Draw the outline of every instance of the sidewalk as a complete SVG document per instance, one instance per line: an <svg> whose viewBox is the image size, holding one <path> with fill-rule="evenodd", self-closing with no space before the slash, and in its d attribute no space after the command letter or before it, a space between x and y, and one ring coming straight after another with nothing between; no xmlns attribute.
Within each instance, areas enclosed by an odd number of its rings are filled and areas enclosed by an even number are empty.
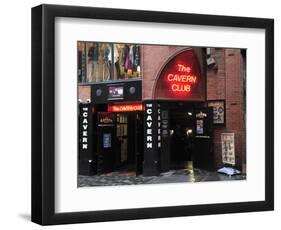
<svg viewBox="0 0 281 230"><path fill-rule="evenodd" d="M119 172L114 172L106 174L90 176L86 176L78 175L78 187L101 186L127 185L148 184L174 183L189 182L217 181L241 180L246 179L246 175L229 176L215 172L205 171L207 170L194 169L194 173L190 173L185 169L178 170L171 170L167 172L162 173L158 176L145 177L141 175L137 176L132 172L121 173Z"/></svg>

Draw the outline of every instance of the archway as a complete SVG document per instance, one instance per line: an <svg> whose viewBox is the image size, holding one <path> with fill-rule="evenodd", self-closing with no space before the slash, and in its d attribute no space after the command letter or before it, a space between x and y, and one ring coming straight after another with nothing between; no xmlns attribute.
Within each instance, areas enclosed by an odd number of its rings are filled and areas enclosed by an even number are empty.
<svg viewBox="0 0 281 230"><path fill-rule="evenodd" d="M198 57L194 49L188 49L179 53L169 60L162 69L158 77L155 85L154 90L153 98L157 100L167 100L190 101L200 101L205 100L205 78L202 73L203 73Z"/></svg>

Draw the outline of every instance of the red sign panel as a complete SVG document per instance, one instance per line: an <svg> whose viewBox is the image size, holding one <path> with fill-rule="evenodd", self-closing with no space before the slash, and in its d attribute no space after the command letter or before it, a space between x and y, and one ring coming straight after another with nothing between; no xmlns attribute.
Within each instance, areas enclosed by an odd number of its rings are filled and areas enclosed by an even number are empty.
<svg viewBox="0 0 281 230"><path fill-rule="evenodd" d="M158 79L155 90L155 99L166 99L189 100L204 100L205 95L203 89L203 80L201 75L200 64L194 51L195 50L190 49L179 54L169 61L162 71Z"/></svg>
<svg viewBox="0 0 281 230"><path fill-rule="evenodd" d="M112 105L108 105L108 112L130 112L139 111L143 111L143 104L139 103L135 103L137 104L126 104Z"/></svg>

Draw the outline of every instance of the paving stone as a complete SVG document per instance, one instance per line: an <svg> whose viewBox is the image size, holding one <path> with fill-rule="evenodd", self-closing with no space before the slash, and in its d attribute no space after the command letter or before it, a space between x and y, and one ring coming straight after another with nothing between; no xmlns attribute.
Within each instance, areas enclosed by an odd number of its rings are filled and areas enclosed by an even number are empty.
<svg viewBox="0 0 281 230"><path fill-rule="evenodd" d="M141 175L135 177L133 173L122 174L117 172L109 173L101 175L88 176L78 175L78 187L103 186L128 185L151 184L174 183L191 182L220 181L224 181L241 180L246 179L246 175L241 175L229 176L215 172L212 172L204 170L194 169L194 173L190 173L184 169L180 169L178 170L173 170L166 172L162 173L158 176L145 177Z"/></svg>

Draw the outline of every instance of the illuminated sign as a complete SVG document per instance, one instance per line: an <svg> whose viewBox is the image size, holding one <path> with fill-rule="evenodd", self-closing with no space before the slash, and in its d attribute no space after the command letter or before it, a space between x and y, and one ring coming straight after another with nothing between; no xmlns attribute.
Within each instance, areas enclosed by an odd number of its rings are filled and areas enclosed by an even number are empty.
<svg viewBox="0 0 281 230"><path fill-rule="evenodd" d="M188 49L177 55L168 62L163 69L159 76L155 87L154 96L155 99L162 99L197 100L205 100L205 93L203 89L204 85L205 79L202 75L201 67L197 56L194 49Z"/></svg>
<svg viewBox="0 0 281 230"><path fill-rule="evenodd" d="M78 113L79 111L78 124L78 142L79 150L78 148L79 154L79 159L83 161L86 160L92 160L93 140L92 136L93 134L93 129L94 125L93 123L92 104L90 103L79 103L79 108ZM81 170L86 173L87 172L82 170L84 170L84 168Z"/></svg>
<svg viewBox="0 0 281 230"><path fill-rule="evenodd" d="M143 111L143 105L141 104L122 104L118 105L108 105L108 112L130 112L139 111Z"/></svg>
<svg viewBox="0 0 281 230"><path fill-rule="evenodd" d="M89 114L88 112L89 108L87 107L83 107L82 110L82 148L83 150L87 150L88 148L88 120Z"/></svg>
<svg viewBox="0 0 281 230"><path fill-rule="evenodd" d="M191 92L192 86L192 85L196 83L197 77L191 73L191 67L182 65L183 64L176 64L176 71L172 73L168 73L166 79L167 77L168 82L170 82L170 86L172 91L175 92L184 92L188 93Z"/></svg>
<svg viewBox="0 0 281 230"><path fill-rule="evenodd" d="M147 103L149 104L146 104L146 134L147 134L146 139L146 148L148 149L152 149L153 138L152 133L153 129L152 131L152 122L153 118L152 120L153 107L151 103Z"/></svg>

